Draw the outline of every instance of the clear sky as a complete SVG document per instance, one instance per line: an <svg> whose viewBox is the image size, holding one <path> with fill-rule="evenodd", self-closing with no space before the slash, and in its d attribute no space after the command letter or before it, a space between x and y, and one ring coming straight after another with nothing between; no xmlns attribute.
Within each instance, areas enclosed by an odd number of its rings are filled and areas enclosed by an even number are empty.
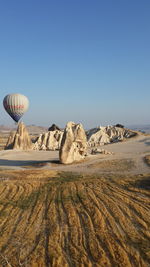
<svg viewBox="0 0 150 267"><path fill-rule="evenodd" d="M150 0L4 0L0 0L0 115L0 124L12 124L12 120L4 110L2 104L4 96L10 93L20 93L29 97L30 105L28 112L24 115L23 120L26 124L33 124L47 126L55 123L62 127L69 121L82 122L85 128L116 123L129 124L149 124L150 108Z"/></svg>

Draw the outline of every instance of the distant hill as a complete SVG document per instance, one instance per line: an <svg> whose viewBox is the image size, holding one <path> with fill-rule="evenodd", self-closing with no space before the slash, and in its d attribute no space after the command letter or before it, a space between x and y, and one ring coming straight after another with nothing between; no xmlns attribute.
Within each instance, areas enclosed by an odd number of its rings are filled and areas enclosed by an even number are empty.
<svg viewBox="0 0 150 267"><path fill-rule="evenodd" d="M4 125L0 125L0 132L6 132L12 130L14 128Z"/></svg>
<svg viewBox="0 0 150 267"><path fill-rule="evenodd" d="M33 125L29 125L25 126L27 127L29 133L34 135L42 133L47 131L49 129L46 127L39 126ZM14 126L14 127L4 125L0 125L0 132L9 132L15 130L16 130L17 127Z"/></svg>
<svg viewBox="0 0 150 267"><path fill-rule="evenodd" d="M49 127L38 126L34 125L28 125L26 126L30 134L37 135L41 133L47 132ZM126 126L127 128L137 131L145 132L146 133L150 133L150 124L146 124L148 125L130 125ZM14 127L4 125L0 125L0 132L8 132L16 129L18 127L14 126Z"/></svg>
<svg viewBox="0 0 150 267"><path fill-rule="evenodd" d="M136 131L142 131L140 132L150 133L150 124L146 125L129 125L128 128Z"/></svg>
<svg viewBox="0 0 150 267"><path fill-rule="evenodd" d="M27 129L30 135L31 134L35 135L34 134L36 135L37 134L43 133L48 131L48 128L47 127L32 125L27 125Z"/></svg>

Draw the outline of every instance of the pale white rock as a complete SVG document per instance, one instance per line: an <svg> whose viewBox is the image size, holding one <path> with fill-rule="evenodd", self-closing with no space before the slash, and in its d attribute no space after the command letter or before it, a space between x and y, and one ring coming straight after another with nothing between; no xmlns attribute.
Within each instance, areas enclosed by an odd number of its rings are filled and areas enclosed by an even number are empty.
<svg viewBox="0 0 150 267"><path fill-rule="evenodd" d="M106 131L108 135L110 138L111 142L123 140L125 136L126 130L126 129L113 126L108 126L107 128L106 126Z"/></svg>
<svg viewBox="0 0 150 267"><path fill-rule="evenodd" d="M87 136L88 144L89 147L94 147L103 145L115 142L117 142L121 141L125 138L129 138L136 135L137 134L133 131L125 128L122 128L114 126L110 126L102 127L101 126L96 128L90 129L90 130L86 132Z"/></svg>
<svg viewBox="0 0 150 267"><path fill-rule="evenodd" d="M42 144L41 146L41 150L45 150L46 152L47 149L45 145L46 144Z"/></svg>
<svg viewBox="0 0 150 267"><path fill-rule="evenodd" d="M33 145L33 149L35 150L39 150L39 146L37 142Z"/></svg>
<svg viewBox="0 0 150 267"><path fill-rule="evenodd" d="M5 149L16 149L25 150L29 150L33 148L33 143L32 145L31 139L25 125L24 126L23 122L20 122L18 125L18 127L16 131L11 133L8 139L8 141L6 145Z"/></svg>
<svg viewBox="0 0 150 267"><path fill-rule="evenodd" d="M113 155L113 152L108 151L104 149L101 149L95 148L91 150L91 154L94 155L99 154L112 155Z"/></svg>
<svg viewBox="0 0 150 267"><path fill-rule="evenodd" d="M61 145L59 153L60 162L64 164L68 164L79 161L83 160L87 154L87 140L85 132L83 128L82 124L76 124L73 122L68 122L64 131L64 133L62 139Z"/></svg>
<svg viewBox="0 0 150 267"><path fill-rule="evenodd" d="M60 146L63 134L63 131L59 130L54 130L56 131L49 131L45 133L39 135L38 139L37 140L34 144L34 145L33 149L36 150L59 150L60 148Z"/></svg>
<svg viewBox="0 0 150 267"><path fill-rule="evenodd" d="M95 128L88 131L87 134L88 146L93 147L106 144L110 143L110 138L105 129L105 127L101 127L99 128Z"/></svg>

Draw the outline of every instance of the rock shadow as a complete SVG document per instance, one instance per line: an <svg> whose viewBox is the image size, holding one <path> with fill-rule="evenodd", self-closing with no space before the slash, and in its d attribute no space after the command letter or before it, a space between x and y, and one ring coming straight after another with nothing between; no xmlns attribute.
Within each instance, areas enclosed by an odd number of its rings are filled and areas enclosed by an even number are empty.
<svg viewBox="0 0 150 267"><path fill-rule="evenodd" d="M45 161L36 161L38 160L34 161L28 160L27 161L17 160L10 160L0 159L0 166L4 166L11 167L9 166L14 167L12 166L16 167L14 166L19 167L32 167L41 168L45 166L50 163L55 164L60 164L59 160Z"/></svg>
<svg viewBox="0 0 150 267"><path fill-rule="evenodd" d="M137 181L136 186L141 189L148 190L150 190L150 176L148 177L145 179L144 179Z"/></svg>
<svg viewBox="0 0 150 267"><path fill-rule="evenodd" d="M139 142L144 143L148 146L150 146L150 138L146 138L142 140L139 140Z"/></svg>

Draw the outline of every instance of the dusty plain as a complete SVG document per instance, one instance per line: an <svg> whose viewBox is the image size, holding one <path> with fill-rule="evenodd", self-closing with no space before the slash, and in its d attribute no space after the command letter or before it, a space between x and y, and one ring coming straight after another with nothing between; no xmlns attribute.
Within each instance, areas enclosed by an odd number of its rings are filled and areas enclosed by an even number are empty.
<svg viewBox="0 0 150 267"><path fill-rule="evenodd" d="M20 266L31 267L63 266L80 267L117 266L121 267L128 266L150 266L150 164L150 135L140 135L127 141L104 146L103 148L114 153L113 155L97 155L89 156L84 162L68 165L60 165L58 159L58 151L12 151L0 150L0 267L9 266L16 267Z"/></svg>

